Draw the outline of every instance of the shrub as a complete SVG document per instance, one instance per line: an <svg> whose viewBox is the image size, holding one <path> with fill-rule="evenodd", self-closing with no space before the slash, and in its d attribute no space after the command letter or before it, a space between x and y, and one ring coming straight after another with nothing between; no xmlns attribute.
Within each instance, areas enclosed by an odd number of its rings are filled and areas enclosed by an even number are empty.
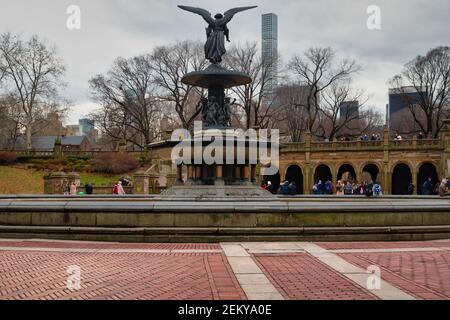
<svg viewBox="0 0 450 320"><path fill-rule="evenodd" d="M3 165L11 164L17 161L17 155L15 152L5 151L0 151L0 164Z"/></svg>
<svg viewBox="0 0 450 320"><path fill-rule="evenodd" d="M136 169L139 167L139 161L132 156L126 153L105 153L96 155L91 161L91 171L99 173L116 174L120 174L127 173Z"/></svg>

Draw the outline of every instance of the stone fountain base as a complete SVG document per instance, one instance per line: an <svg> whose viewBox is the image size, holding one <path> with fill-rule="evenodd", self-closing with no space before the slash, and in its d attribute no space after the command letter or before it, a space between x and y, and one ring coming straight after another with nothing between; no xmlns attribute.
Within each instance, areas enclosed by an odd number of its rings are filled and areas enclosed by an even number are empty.
<svg viewBox="0 0 450 320"><path fill-rule="evenodd" d="M178 186L175 186L165 191L161 195L161 199L165 201L175 200L198 201L206 200L210 201L244 201L248 200L255 201L278 201L278 198L267 191L253 185L222 185L224 186L216 185L211 186L199 185L182 185Z"/></svg>

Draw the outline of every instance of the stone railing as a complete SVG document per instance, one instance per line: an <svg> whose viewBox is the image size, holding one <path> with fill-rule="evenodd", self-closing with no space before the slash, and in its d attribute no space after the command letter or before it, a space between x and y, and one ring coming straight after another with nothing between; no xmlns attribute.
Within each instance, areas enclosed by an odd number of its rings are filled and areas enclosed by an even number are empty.
<svg viewBox="0 0 450 320"><path fill-rule="evenodd" d="M62 154L67 157L80 158L91 158L97 155L112 153L117 153L120 151L77 151L71 150L69 151L63 151ZM47 157L51 158L55 156L55 151L28 151L22 150L20 151L14 151L18 156L37 157ZM127 151L127 153L133 155L138 156L143 153L140 151Z"/></svg>
<svg viewBox="0 0 450 320"><path fill-rule="evenodd" d="M383 151L385 145L383 140L371 141L361 141L342 141L320 142L311 141L309 144L306 142L286 143L282 144L282 148L281 152L303 152L307 151L312 152L352 151L356 150L361 151ZM397 141L391 140L389 141L388 148L394 150L442 150L445 148L444 141L440 139L425 139L421 140L415 139L410 139L408 140Z"/></svg>

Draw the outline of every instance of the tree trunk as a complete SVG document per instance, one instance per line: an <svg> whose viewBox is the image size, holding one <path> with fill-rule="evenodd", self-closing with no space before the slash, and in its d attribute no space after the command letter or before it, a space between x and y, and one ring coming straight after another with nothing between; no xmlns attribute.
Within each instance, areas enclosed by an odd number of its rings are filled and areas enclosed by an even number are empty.
<svg viewBox="0 0 450 320"><path fill-rule="evenodd" d="M26 128L26 137L27 151L31 151L32 149L32 138L31 125L27 125Z"/></svg>

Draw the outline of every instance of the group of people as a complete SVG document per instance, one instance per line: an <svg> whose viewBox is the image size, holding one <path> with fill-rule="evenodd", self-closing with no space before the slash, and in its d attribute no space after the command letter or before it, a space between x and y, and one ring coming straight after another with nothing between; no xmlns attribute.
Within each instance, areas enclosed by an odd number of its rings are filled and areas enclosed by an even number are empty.
<svg viewBox="0 0 450 320"><path fill-rule="evenodd" d="M380 134L372 134L369 138L369 135L365 134L360 137L360 141L366 142L373 141L381 141L381 137Z"/></svg>
<svg viewBox="0 0 450 320"><path fill-rule="evenodd" d="M113 188L112 193L115 195L125 195L126 193L124 187L132 186L131 185L131 181L126 177L121 177L115 184ZM64 181L63 184L63 194L66 196L73 196L77 195L78 184L74 181L70 182ZM88 195L92 195L94 192L94 188L93 184L87 182L84 186L84 193L80 193L83 194Z"/></svg>
<svg viewBox="0 0 450 320"><path fill-rule="evenodd" d="M63 183L63 194L66 196L73 196L77 194L77 184L75 181L69 182L65 180Z"/></svg>
<svg viewBox="0 0 450 320"><path fill-rule="evenodd" d="M331 181L323 182L320 180L312 187L313 194L318 195L331 195L336 194L337 196L354 195L378 196L382 196L382 191L381 184L377 182L365 182L359 183L347 181L345 182L339 180L335 187Z"/></svg>
<svg viewBox="0 0 450 320"><path fill-rule="evenodd" d="M268 183L263 183L261 186L262 189L267 190L273 194L286 195L296 195L297 193L297 186L295 182L284 181L279 187L278 189L273 185L271 181L266 182Z"/></svg>
<svg viewBox="0 0 450 320"><path fill-rule="evenodd" d="M448 192L450 188L450 180L445 178L440 182L437 182L435 185L432 180L433 179L429 178L423 183L422 188L422 195L428 196L431 195L440 195L442 196ZM408 189L409 193L411 188L412 190L413 191L409 194L414 194L415 189L414 185L410 182L410 186Z"/></svg>
<svg viewBox="0 0 450 320"><path fill-rule="evenodd" d="M323 181L319 180L318 183L314 184L313 189L312 187L313 194L318 195L331 195L335 192L334 191L333 185L331 181L321 182Z"/></svg>
<svg viewBox="0 0 450 320"><path fill-rule="evenodd" d="M124 188L125 187L131 186L131 183L129 179L125 177L123 177L114 185L113 190L113 194L116 195L126 195Z"/></svg>

